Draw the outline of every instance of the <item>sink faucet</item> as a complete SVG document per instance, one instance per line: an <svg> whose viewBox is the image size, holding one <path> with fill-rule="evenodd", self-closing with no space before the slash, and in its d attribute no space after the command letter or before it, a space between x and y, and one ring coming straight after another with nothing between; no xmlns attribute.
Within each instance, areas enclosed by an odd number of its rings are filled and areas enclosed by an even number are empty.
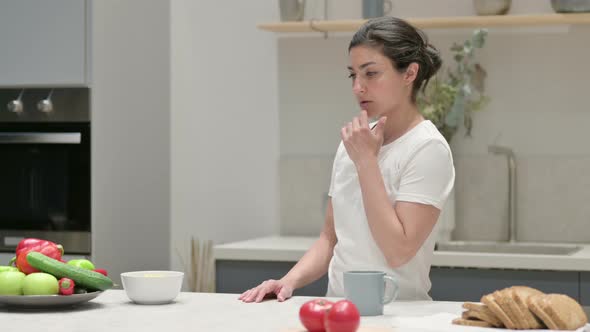
<svg viewBox="0 0 590 332"><path fill-rule="evenodd" d="M509 172L508 181L509 186L508 199L509 197L508 206L509 213L508 220L509 224L508 235L508 242L512 243L516 242L516 177L516 163L514 151L509 148L501 146L491 145L488 148L488 152L495 154L504 155L507 157L508 167Z"/></svg>

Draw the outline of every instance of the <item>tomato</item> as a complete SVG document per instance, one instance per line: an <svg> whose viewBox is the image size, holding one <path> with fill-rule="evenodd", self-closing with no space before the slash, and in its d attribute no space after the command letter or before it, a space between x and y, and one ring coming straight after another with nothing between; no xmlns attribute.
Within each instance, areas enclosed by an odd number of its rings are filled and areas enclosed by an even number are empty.
<svg viewBox="0 0 590 332"><path fill-rule="evenodd" d="M305 303L300 307L299 314L300 321L309 332L321 332L325 331L324 322L325 312L331 308L333 303L330 301L321 298L317 299L311 300Z"/></svg>
<svg viewBox="0 0 590 332"><path fill-rule="evenodd" d="M326 312L325 323L325 328L326 332L354 332L358 329L360 322L360 314L355 304L348 300L340 300L332 305L331 309Z"/></svg>

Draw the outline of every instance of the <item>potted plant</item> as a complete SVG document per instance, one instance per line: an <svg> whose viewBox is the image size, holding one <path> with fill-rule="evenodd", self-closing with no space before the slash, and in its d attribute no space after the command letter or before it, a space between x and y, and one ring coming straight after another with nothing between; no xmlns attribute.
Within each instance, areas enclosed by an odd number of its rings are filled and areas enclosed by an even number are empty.
<svg viewBox="0 0 590 332"><path fill-rule="evenodd" d="M418 106L425 118L433 122L445 138L449 142L458 129L461 121L466 129L466 134L470 136L473 123L472 118L472 113L482 109L489 100L484 94L484 81L487 74L480 64L475 62L475 50L483 48L487 35L487 29L476 29L470 39L465 40L462 44L454 43L450 49L453 53L454 66L435 76L425 89L423 93L419 95L417 100Z"/></svg>
<svg viewBox="0 0 590 332"><path fill-rule="evenodd" d="M423 116L434 124L449 143L461 124L465 127L467 137L471 134L473 124L472 113L482 109L490 99L484 94L484 84L486 73L482 66L475 62L475 50L483 48L487 35L487 29L478 29L473 32L472 36L461 44L454 43L450 50L453 51L454 67L440 72L426 87L423 94L419 94L417 101L418 106ZM437 242L447 242L451 240L451 234L455 226L455 194L453 190L450 194L441 212L438 229Z"/></svg>

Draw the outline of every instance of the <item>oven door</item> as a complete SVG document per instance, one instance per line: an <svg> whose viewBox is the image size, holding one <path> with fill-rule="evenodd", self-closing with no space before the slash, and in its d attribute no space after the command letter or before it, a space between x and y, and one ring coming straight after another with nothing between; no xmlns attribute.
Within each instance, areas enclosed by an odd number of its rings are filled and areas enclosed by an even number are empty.
<svg viewBox="0 0 590 332"><path fill-rule="evenodd" d="M90 253L90 123L20 123L0 124L0 155L2 156L0 164L0 223L0 250L11 251L23 237L37 237L61 243L67 253Z"/></svg>

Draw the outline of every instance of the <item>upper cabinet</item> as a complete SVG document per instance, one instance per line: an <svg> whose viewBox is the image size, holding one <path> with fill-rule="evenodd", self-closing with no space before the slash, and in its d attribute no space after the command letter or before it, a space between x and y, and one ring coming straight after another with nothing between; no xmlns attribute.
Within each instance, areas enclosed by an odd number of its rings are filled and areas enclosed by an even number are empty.
<svg viewBox="0 0 590 332"><path fill-rule="evenodd" d="M89 26L88 15L89 0L19 0L15 1L3 0L0 4L0 86L7 87L15 87L24 86L29 87L62 86L71 87L88 86L89 79L87 62L88 56L87 39Z"/></svg>

